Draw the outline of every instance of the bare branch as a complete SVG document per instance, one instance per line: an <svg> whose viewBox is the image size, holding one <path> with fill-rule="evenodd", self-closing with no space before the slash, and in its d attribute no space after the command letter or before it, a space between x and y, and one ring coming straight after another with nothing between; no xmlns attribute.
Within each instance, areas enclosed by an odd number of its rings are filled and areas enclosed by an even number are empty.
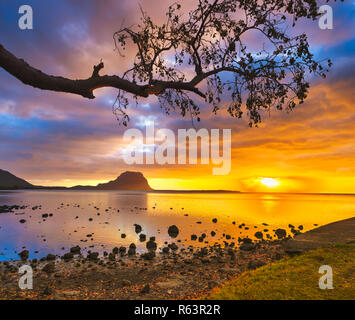
<svg viewBox="0 0 355 320"><path fill-rule="evenodd" d="M138 96L147 97L148 95L146 86L141 86L130 82L115 75L111 76L106 75L102 76L98 76L98 72L101 68L101 65L96 66L97 75L95 76L95 69L92 77L80 80L74 80L62 77L54 76L46 74L30 65L22 59L17 58L0 44L0 67L4 68L5 70L25 84L27 84L40 89L77 94L90 99L96 98L93 94L93 90L104 87L112 87L123 90Z"/></svg>

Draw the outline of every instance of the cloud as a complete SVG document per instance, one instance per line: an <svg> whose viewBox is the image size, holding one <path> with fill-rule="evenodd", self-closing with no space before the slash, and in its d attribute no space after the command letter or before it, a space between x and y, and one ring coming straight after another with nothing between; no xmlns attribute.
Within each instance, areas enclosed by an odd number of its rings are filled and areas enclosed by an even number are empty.
<svg viewBox="0 0 355 320"><path fill-rule="evenodd" d="M128 166L118 157L122 142L122 135L125 129L117 123L111 109L117 93L114 89L100 89L95 91L96 99L90 100L64 93L46 92L26 86L0 68L0 168L15 172L34 183L45 182L52 185L104 181L113 178L126 169L140 170L156 182L166 179L171 182L179 180L179 187L191 187L194 180L196 188L225 189L249 189L244 180L262 176L277 177L289 182L287 191L318 191L355 192L348 180L355 177L354 129L355 125L354 69L355 65L354 7L348 4L338 3L334 7L335 29L324 31L319 29L316 21L310 22L302 21L297 29L308 33L315 55L320 58L332 58L334 66L326 80L312 78L312 87L307 101L292 112L271 111L263 114L263 121L259 128L249 128L247 120L230 118L225 109L220 110L216 116L211 114L211 106L202 103L201 122L192 123L190 117L182 118L177 110L167 117L161 109L156 98L140 99L137 107L133 100L128 112L131 118L128 128L140 128L148 120L154 120L159 128L169 128L175 131L180 128L232 128L232 172L227 176L219 177L211 176L211 166L206 165L192 166ZM34 30L27 32L21 31L17 28L18 8L22 1L4 1L0 6L0 37L6 48L45 72L73 78L85 78L91 74L93 65L101 59L105 62L104 72L108 74L121 74L129 65L135 52L133 47L129 47L123 58L114 49L112 35L122 24L131 25L139 21L139 5L133 1L102 1L64 0L55 4L38 0L27 2L34 7ZM141 2L142 7L156 19L163 21L166 3L145 0ZM186 8L193 6L192 2L184 1ZM256 35L252 42L257 44L259 39Z"/></svg>

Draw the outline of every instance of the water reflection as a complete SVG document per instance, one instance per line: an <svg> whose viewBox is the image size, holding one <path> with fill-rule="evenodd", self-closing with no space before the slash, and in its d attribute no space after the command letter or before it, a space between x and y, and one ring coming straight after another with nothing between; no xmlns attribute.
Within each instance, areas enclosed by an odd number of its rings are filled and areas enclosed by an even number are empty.
<svg viewBox="0 0 355 320"><path fill-rule="evenodd" d="M178 246L204 245L189 239L192 233L198 236L206 232L208 244L226 241L223 235L230 234L233 241L244 236L253 237L254 233L265 228L262 224L267 222L270 235L274 235L272 230L279 227L287 228L288 224L303 225L305 230L313 228L315 223L319 225L355 216L355 197L351 196L246 194L167 194L128 192L96 191L17 191L5 192L1 191L0 196L0 205L27 205L26 210L17 210L13 213L0 213L0 261L18 257L14 250L21 251L24 246L30 251L30 258L42 257L49 253L64 254L71 246L79 245L86 250L103 252L105 250L109 251L115 246L128 245L132 242L136 243L139 251L145 251L145 243L140 243L133 225L140 224L146 237L155 236L159 246L167 242L177 242ZM167 229L174 223L180 230L179 236L172 240L167 233ZM53 217L43 218L43 213L53 213ZM40 209L32 210L33 206L43 205ZM209 234L212 230L216 232L215 238ZM218 218L217 224L212 222L212 218ZM26 219L25 224L18 223L22 219ZM243 222L247 228L239 228ZM127 236L122 239L122 232Z"/></svg>

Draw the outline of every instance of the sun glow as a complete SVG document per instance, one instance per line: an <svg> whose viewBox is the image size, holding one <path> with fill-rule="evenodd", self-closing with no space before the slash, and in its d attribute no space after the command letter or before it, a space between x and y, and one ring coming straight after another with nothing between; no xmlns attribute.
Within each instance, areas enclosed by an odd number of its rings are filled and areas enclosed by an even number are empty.
<svg viewBox="0 0 355 320"><path fill-rule="evenodd" d="M279 186L280 185L280 181L277 179L273 178L261 177L263 178L258 178L258 182L263 185L269 188L274 188Z"/></svg>

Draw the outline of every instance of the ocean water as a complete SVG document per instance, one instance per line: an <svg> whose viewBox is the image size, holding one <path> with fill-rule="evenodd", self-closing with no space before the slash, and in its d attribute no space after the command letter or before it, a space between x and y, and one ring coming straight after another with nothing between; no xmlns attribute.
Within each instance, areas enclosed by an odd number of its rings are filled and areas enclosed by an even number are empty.
<svg viewBox="0 0 355 320"><path fill-rule="evenodd" d="M238 243L238 237L253 237L257 230L276 238L273 229L284 228L289 232L288 225L303 226L303 232L328 223L355 216L355 195L271 194L255 194L251 193L229 194L216 193L212 194L157 193L102 191L0 191L0 205L27 205L27 209L14 211L13 213L0 213L0 260L19 259L17 253L25 248L30 251L30 258L41 258L50 253L61 255L69 251L70 247L79 245L84 253L89 250L98 252L111 251L114 246L127 246L131 243L135 243L139 252L146 251L145 242L140 242L139 236L135 231L134 224L139 224L147 238L154 236L159 247L174 242L180 247L211 245L225 241ZM170 238L167 228L172 225L176 225L180 231L176 238ZM198 237L205 234L204 242L191 241L191 235L195 233ZM41 216L46 213L54 215L47 218ZM217 224L211 221L217 217ZM216 235L212 236L210 231L215 231ZM20 224L21 218L27 221ZM123 232L127 237L120 237ZM42 207L33 210L37 205ZM225 239L228 234L231 239Z"/></svg>

